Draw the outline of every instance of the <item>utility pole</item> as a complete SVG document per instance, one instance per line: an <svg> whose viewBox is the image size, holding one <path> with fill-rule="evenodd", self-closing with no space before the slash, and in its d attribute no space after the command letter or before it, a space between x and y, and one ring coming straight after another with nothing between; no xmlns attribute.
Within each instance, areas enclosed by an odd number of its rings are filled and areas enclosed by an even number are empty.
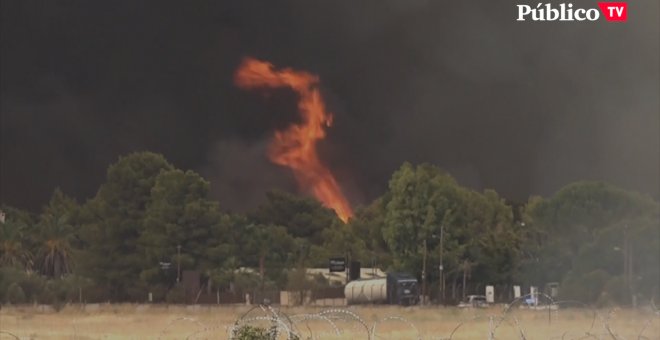
<svg viewBox="0 0 660 340"><path fill-rule="evenodd" d="M444 296L445 292L444 285L444 277L443 256L443 251L444 231L444 227L445 226L441 225L440 238L440 262L439 266L440 276L440 280L439 287L440 291L439 298L442 304L443 302L444 304Z"/></svg>
<svg viewBox="0 0 660 340"><path fill-rule="evenodd" d="M345 267L346 279L346 283L347 285L350 281L350 251L348 250L346 250L345 255Z"/></svg>
<svg viewBox="0 0 660 340"><path fill-rule="evenodd" d="M463 275L462 292L462 296L463 300L465 298L466 288L466 282L468 266L469 266L467 259L464 259L463 266Z"/></svg>
<svg viewBox="0 0 660 340"><path fill-rule="evenodd" d="M628 243L627 226L628 225L624 226L623 237L623 249L622 253L623 257L623 266L624 288L624 295L622 296L627 296L629 292L630 282L629 283L628 266L629 263L628 258Z"/></svg>
<svg viewBox="0 0 660 340"><path fill-rule="evenodd" d="M632 305L636 307L636 299L634 287L633 272L633 248L630 241L629 234L629 227L627 224L624 226L623 237L624 235L623 246L623 260L624 292L624 296L630 295Z"/></svg>
<svg viewBox="0 0 660 340"><path fill-rule="evenodd" d="M265 255L262 254L259 259L260 276L261 282L261 290L263 293L264 289L264 285L265 267Z"/></svg>
<svg viewBox="0 0 660 340"><path fill-rule="evenodd" d="M636 308L637 306L637 299L635 291L635 285L633 277L633 251L634 247L630 246L629 247L629 252L628 256L629 264L628 262L629 277L628 282L629 280L631 298L632 300L632 306ZM630 239L629 242L630 244Z"/></svg>
<svg viewBox="0 0 660 340"><path fill-rule="evenodd" d="M423 247L423 259L422 280L422 305L426 305L426 271L427 251L427 241L425 237Z"/></svg>
<svg viewBox="0 0 660 340"><path fill-rule="evenodd" d="M177 283L181 282L180 281L180 256L181 244L177 245Z"/></svg>

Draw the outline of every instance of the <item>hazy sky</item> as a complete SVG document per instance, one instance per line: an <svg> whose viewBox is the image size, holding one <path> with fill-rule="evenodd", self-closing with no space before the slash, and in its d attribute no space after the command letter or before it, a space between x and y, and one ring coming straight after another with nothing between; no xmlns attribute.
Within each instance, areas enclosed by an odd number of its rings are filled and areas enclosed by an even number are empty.
<svg viewBox="0 0 660 340"><path fill-rule="evenodd" d="M34 209L44 204L56 186L82 201L92 196L104 179L107 166L123 154L144 149L162 153L178 167L198 171L211 181L213 195L227 209L248 209L258 203L270 187L296 191L290 170L269 164L264 150L274 130L297 120L294 94L277 90L267 97L238 89L232 84L232 74L245 55L318 74L328 106L336 118L320 151L354 204L366 203L384 192L390 175L404 161L433 163L449 171L463 184L476 189L493 188L506 198L522 201L532 194L550 195L568 182L585 179L606 181L659 198L660 149L658 1L629 1L628 23L515 22L517 1L212 1L191 3L184 1L1 1L0 203ZM597 7L597 1L579 1L575 5Z"/></svg>

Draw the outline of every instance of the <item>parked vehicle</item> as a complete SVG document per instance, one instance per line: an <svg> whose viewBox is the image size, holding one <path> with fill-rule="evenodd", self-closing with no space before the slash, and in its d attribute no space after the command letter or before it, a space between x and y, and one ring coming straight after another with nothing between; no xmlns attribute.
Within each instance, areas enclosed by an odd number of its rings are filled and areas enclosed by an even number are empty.
<svg viewBox="0 0 660 340"><path fill-rule="evenodd" d="M389 273L386 277L353 281L347 284L344 291L346 299L348 304L384 304L413 305L418 303L419 299L419 292L417 279L409 274L399 273Z"/></svg>
<svg viewBox="0 0 660 340"><path fill-rule="evenodd" d="M468 295L465 299L458 304L459 309L460 308L484 308L488 306L486 296L482 295Z"/></svg>

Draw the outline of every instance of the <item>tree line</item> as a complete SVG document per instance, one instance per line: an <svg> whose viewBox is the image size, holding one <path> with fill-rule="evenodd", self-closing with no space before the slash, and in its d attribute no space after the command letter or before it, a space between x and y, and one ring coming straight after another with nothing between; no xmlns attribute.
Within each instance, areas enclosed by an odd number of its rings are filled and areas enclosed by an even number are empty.
<svg viewBox="0 0 660 340"><path fill-rule="evenodd" d="M660 243L659 204L649 196L600 182L578 182L567 185L550 198L532 197L523 204L510 204L492 190L478 192L459 185L450 175L434 165L405 163L392 175L386 192L370 204L358 208L349 223L342 223L334 213L313 199L279 191L267 192L265 202L247 213L227 212L209 196L209 182L193 171L177 169L161 155L143 151L123 156L108 168L106 178L94 197L80 204L57 189L39 214L4 205L5 221L0 226L0 302L62 303L68 301L123 301L144 302L151 291L155 301L181 301L180 270L198 270L215 291L237 291L255 289L296 289L330 284L321 278L308 278L303 268L328 266L328 258L340 256L388 271L404 271L419 277L431 298L457 298L456 287L475 289L486 284L536 286L558 281L562 298L592 303L630 304L634 301L649 301L658 296Z"/></svg>

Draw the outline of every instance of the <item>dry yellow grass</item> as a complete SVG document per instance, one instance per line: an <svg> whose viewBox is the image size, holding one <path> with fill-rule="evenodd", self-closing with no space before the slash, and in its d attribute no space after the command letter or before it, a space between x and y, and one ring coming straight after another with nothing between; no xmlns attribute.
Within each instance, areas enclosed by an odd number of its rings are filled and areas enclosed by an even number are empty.
<svg viewBox="0 0 660 340"><path fill-rule="evenodd" d="M520 339L521 330L527 339L576 339L591 334L604 339L612 339L611 332L623 339L640 339L660 339L660 318L650 311L617 309L613 310L598 310L595 322L592 310L584 309L566 309L552 311L549 318L548 311L536 311L513 309L499 325L502 308L478 309L437 308L363 307L351 307L344 309L358 315L370 329L377 321L376 334L378 339L416 339L418 334L424 339L447 339L454 331L452 339L489 339L489 329L495 328L495 338L500 339ZM0 333L0 339L14 338L10 333L22 339L158 339L227 339L227 328L238 318L251 309L245 306L182 306L110 304L89 306L84 311L76 306L69 306L58 312L50 311L30 306L16 307L4 306L0 313L0 330L7 333ZM358 322L350 321L351 315L339 311L345 320L331 319L341 331L339 337L328 320L315 320L295 323L302 338L306 339L311 335L316 339L367 339L367 330ZM284 308L279 311L289 316L316 313L328 308L307 308ZM269 316L266 312L254 309L247 317Z"/></svg>

